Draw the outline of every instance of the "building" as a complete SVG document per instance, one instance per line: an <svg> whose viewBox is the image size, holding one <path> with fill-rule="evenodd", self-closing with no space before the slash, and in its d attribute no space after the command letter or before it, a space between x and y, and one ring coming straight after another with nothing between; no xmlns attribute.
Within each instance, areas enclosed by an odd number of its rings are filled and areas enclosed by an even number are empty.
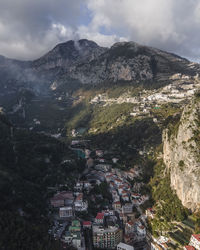
<svg viewBox="0 0 200 250"><path fill-rule="evenodd" d="M194 250L196 249L192 246L191 246L187 245L189 246L184 246L183 249L186 250Z"/></svg>
<svg viewBox="0 0 200 250"><path fill-rule="evenodd" d="M189 245L194 247L196 249L200 249L200 234L193 234L191 237Z"/></svg>
<svg viewBox="0 0 200 250"><path fill-rule="evenodd" d="M131 213L132 213L133 209L133 207L132 203L126 203L126 204L122 206L122 211L124 214Z"/></svg>
<svg viewBox="0 0 200 250"><path fill-rule="evenodd" d="M155 211L151 208L148 208L145 212L146 216L149 218L153 219L155 215Z"/></svg>
<svg viewBox="0 0 200 250"><path fill-rule="evenodd" d="M105 228L101 226L93 226L93 243L94 247L98 248L102 248L115 249L117 245L121 242L122 238L122 230L117 226L110 226L107 228Z"/></svg>
<svg viewBox="0 0 200 250"><path fill-rule="evenodd" d="M95 223L99 224L103 224L104 220L104 213L98 213L95 219Z"/></svg>
<svg viewBox="0 0 200 250"><path fill-rule="evenodd" d="M59 212L60 219L61 218L66 218L74 216L73 215L73 210L71 206L69 207L60 207Z"/></svg>
<svg viewBox="0 0 200 250"><path fill-rule="evenodd" d="M73 237L72 241L72 245L76 248L77 248L77 249L81 247L81 233L79 232L74 232L76 233L72 233L72 237Z"/></svg>
<svg viewBox="0 0 200 250"><path fill-rule="evenodd" d="M103 156L103 151L101 150L96 150L96 156L101 157Z"/></svg>
<svg viewBox="0 0 200 250"><path fill-rule="evenodd" d="M134 247L121 242L117 245L117 250L134 250Z"/></svg>
<svg viewBox="0 0 200 250"><path fill-rule="evenodd" d="M72 192L68 192L65 191L55 194L53 198L51 198L50 202L53 207L61 207L65 205L70 205L72 204L74 199L73 194Z"/></svg>
<svg viewBox="0 0 200 250"><path fill-rule="evenodd" d="M113 202L112 206L114 210L120 210L121 208L121 202L119 201L115 201L117 202Z"/></svg>
<svg viewBox="0 0 200 250"><path fill-rule="evenodd" d="M127 234L134 233L135 229L134 228L134 223L132 221L128 221L125 225L125 234Z"/></svg>
<svg viewBox="0 0 200 250"><path fill-rule="evenodd" d="M83 221L83 229L89 228L90 230L92 225L91 221Z"/></svg>
<svg viewBox="0 0 200 250"><path fill-rule="evenodd" d="M163 248L161 246L154 242L151 242L151 250L163 250Z"/></svg>

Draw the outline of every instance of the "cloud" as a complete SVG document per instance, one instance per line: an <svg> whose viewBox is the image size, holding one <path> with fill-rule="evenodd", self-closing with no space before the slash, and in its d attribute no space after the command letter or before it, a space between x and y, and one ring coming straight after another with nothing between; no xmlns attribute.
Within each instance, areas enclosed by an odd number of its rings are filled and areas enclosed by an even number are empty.
<svg viewBox="0 0 200 250"><path fill-rule="evenodd" d="M199 30L200 24L200 4L198 0L139 0L88 0L88 7L92 12L93 18L91 22L95 28L103 26L108 30L116 32L116 34L128 37L129 39L140 43L157 47L161 49L168 50L194 59L199 47L198 42L200 39L200 34Z"/></svg>
<svg viewBox="0 0 200 250"><path fill-rule="evenodd" d="M0 0L0 53L9 57L21 59L32 59L40 56L48 51L58 43L71 39L76 39L85 38L93 40L103 46L109 46L118 41L123 41L132 40L140 43L176 53L194 60L199 60L200 56L199 42L200 38L200 34L199 30L200 24L200 4L199 0L117 0L39 0L32 1L22 0Z"/></svg>

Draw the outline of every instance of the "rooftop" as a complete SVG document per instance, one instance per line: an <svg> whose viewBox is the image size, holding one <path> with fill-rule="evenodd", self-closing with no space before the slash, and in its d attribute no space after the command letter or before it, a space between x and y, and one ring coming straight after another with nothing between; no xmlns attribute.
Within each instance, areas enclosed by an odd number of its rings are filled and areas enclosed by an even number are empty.
<svg viewBox="0 0 200 250"><path fill-rule="evenodd" d="M119 227L117 226L110 226L107 228L105 228L101 226L93 226L93 233L111 233L116 231L116 229L117 231Z"/></svg>
<svg viewBox="0 0 200 250"><path fill-rule="evenodd" d="M121 242L122 243L120 243L116 246L119 247L123 249L130 250L134 250L134 247Z"/></svg>
<svg viewBox="0 0 200 250"><path fill-rule="evenodd" d="M196 249L192 246L188 246L190 245L183 247L188 250L194 250Z"/></svg>
<svg viewBox="0 0 200 250"><path fill-rule="evenodd" d="M60 211L64 211L71 210L73 208L71 207L62 207L61 206Z"/></svg>
<svg viewBox="0 0 200 250"><path fill-rule="evenodd" d="M192 236L198 241L200 242L200 234L193 234Z"/></svg>
<svg viewBox="0 0 200 250"><path fill-rule="evenodd" d="M96 219L101 220L104 218L104 213L98 213L96 217Z"/></svg>
<svg viewBox="0 0 200 250"><path fill-rule="evenodd" d="M91 224L91 221L83 221L83 226L91 226L92 222Z"/></svg>

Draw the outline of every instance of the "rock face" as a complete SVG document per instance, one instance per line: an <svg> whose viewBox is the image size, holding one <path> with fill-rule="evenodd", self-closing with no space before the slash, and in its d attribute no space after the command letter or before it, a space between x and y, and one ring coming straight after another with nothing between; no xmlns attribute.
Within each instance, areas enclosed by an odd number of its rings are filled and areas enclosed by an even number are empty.
<svg viewBox="0 0 200 250"><path fill-rule="evenodd" d="M83 84L88 83L96 84L104 82L134 82L147 81L151 82L153 80L158 81L162 79L165 80L169 79L172 74L179 73L183 73L191 75L195 75L198 65L191 65L189 61L178 56L156 49L145 46L143 46L133 42L123 42L114 44L111 48L104 53L101 54L93 60L84 64L80 64L78 65L70 71L70 76L78 80Z"/></svg>
<svg viewBox="0 0 200 250"><path fill-rule="evenodd" d="M45 55L38 59L32 62L32 67L38 71L49 70L51 70L57 68L62 68L70 71L71 68L78 64L84 63L85 62L89 62L95 59L95 58L99 56L106 51L107 51L107 48L105 48L98 46L95 42L84 39L77 41L73 41L71 40L67 42L59 44L52 50Z"/></svg>
<svg viewBox="0 0 200 250"><path fill-rule="evenodd" d="M183 205L193 211L196 211L200 209L200 155L199 157L200 149L200 122L200 101L194 100L184 108L179 124L175 126L174 131L170 132L167 128L163 133L163 153L164 161L167 167L170 172L171 182L171 186L176 192Z"/></svg>
<svg viewBox="0 0 200 250"><path fill-rule="evenodd" d="M84 39L77 41L69 41L65 43L58 44L55 48L37 60L26 62L8 59L0 56L0 86L8 90L12 89L17 83L17 89L20 87L27 87L35 89L38 92L46 92L55 80L58 84L70 85L73 81L79 84L90 84L95 85L103 83L107 83L128 82L132 83L144 81L150 84L153 83L161 82L165 85L171 81L171 76L177 73L181 73L185 75L193 76L200 72L200 68L199 64L190 63L189 61L176 55L159 50L151 47L143 46L133 42L128 42L116 43L109 49L98 46L95 42Z"/></svg>

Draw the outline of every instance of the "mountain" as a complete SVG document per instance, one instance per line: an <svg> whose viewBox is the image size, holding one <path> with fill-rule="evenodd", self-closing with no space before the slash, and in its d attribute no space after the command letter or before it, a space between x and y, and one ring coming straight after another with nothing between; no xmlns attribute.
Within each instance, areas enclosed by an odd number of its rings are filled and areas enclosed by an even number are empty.
<svg viewBox="0 0 200 250"><path fill-rule="evenodd" d="M195 212L199 210L200 206L200 160L199 156L200 150L200 141L199 137L200 129L200 101L199 97L194 98L196 99L192 99L190 103L186 105L182 113L181 118L176 120L175 124L171 124L171 126L163 132L163 158L166 165L170 173L171 186L176 192L183 205L188 208Z"/></svg>
<svg viewBox="0 0 200 250"><path fill-rule="evenodd" d="M199 72L199 65L195 64L192 64L187 60L176 55L152 48L151 47L143 46L133 42L123 42L114 44L111 48L94 60L83 65L78 65L71 73L71 77L78 79L81 83L85 83L98 84L104 82L106 83L129 82L135 83L133 82L149 81L149 85L153 81L169 81L170 77L174 74L178 73L182 73L188 75L195 75L198 70Z"/></svg>
<svg viewBox="0 0 200 250"><path fill-rule="evenodd" d="M95 42L84 39L77 41L73 41L71 40L67 42L59 44L49 52L40 58L34 61L33 61L31 66L37 71L41 71L50 70L58 68L68 70L70 71L71 68L78 64L89 62L96 58L106 51L107 51L107 48L105 48L98 46Z"/></svg>
<svg viewBox="0 0 200 250"><path fill-rule="evenodd" d="M169 84L171 76L177 73L181 73L186 75L193 76L200 72L200 68L198 64L192 63L187 60L176 55L153 48L145 46L132 42L115 43L110 49L98 46L95 42L84 39L77 41L70 41L59 44L45 55L38 59L33 61L21 61L8 59L4 57L0 56L0 85L4 93L9 93L13 91L17 91L22 88L27 88L31 89L38 94L48 94L52 91L48 89L55 80L58 86L62 84L66 88L72 86L75 82L79 84L90 84L94 85L103 84L114 84L122 82L133 83L148 82L150 86L152 82L156 83L158 82L164 85Z"/></svg>

